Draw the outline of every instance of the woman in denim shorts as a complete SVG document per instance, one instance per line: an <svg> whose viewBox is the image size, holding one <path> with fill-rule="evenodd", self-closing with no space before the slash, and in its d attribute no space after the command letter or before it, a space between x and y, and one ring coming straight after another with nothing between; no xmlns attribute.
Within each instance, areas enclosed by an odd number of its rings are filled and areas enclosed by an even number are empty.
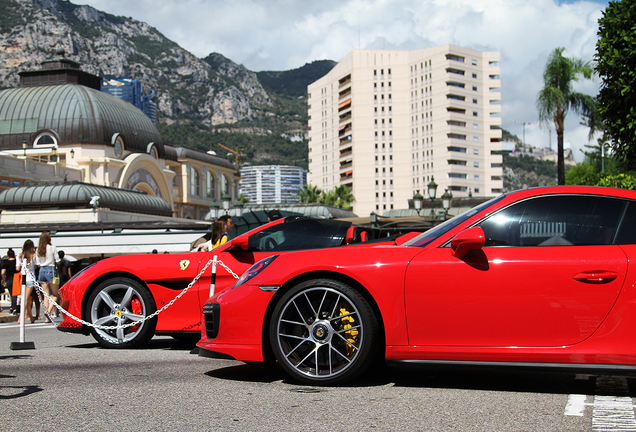
<svg viewBox="0 0 636 432"><path fill-rule="evenodd" d="M44 231L40 236L39 243L37 249L37 263L40 267L38 281L44 292L50 295L51 299L56 302L59 300L58 293L59 285L54 282L57 252L56 247L51 244L51 238L49 232ZM49 317L55 312L55 306L45 295L44 300L46 318L45 322L51 322Z"/></svg>

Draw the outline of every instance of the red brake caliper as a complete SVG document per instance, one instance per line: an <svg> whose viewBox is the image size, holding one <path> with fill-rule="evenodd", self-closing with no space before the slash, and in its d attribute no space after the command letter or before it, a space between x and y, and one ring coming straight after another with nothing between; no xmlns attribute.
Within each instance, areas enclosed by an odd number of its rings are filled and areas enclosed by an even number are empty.
<svg viewBox="0 0 636 432"><path fill-rule="evenodd" d="M141 315L143 311L140 300L136 298L133 298L131 302L131 306L132 312L136 315ZM135 325L131 327L134 332L135 330L135 332L139 329L140 325Z"/></svg>

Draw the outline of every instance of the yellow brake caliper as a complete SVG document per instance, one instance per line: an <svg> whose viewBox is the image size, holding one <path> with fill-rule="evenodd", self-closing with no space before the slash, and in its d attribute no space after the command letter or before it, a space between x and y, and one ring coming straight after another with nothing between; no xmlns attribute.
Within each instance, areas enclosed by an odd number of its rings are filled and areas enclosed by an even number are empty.
<svg viewBox="0 0 636 432"><path fill-rule="evenodd" d="M345 317L341 318L342 323L345 330L350 329L344 333L346 338L352 345L346 345L347 354L349 355L353 354L355 350L356 340L359 333L359 329L352 328L355 323L355 319L351 315L347 316L349 313L346 308L340 308L340 315Z"/></svg>

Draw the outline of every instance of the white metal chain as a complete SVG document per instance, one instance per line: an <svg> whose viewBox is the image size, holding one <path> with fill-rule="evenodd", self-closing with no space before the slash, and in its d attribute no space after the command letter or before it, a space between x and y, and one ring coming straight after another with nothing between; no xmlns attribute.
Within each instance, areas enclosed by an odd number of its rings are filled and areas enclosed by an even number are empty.
<svg viewBox="0 0 636 432"><path fill-rule="evenodd" d="M220 260L218 260L217 263L219 264L229 273L236 279L237 279L241 278L236 274L226 265Z"/></svg>
<svg viewBox="0 0 636 432"><path fill-rule="evenodd" d="M140 320L117 326L105 326L93 324L75 316L61 307L51 296L42 289L31 270L27 265L25 269L34 281L36 289L52 303L64 314L76 321L84 325L98 329L105 330L113 330L126 328L141 324L147 320L151 319L158 315L172 305L186 293L201 277L213 261L213 259L210 259L198 275L191 281L189 285L185 288L173 299L163 307L152 314L147 316ZM236 280L240 277L236 274L220 260L217 262L227 270Z"/></svg>

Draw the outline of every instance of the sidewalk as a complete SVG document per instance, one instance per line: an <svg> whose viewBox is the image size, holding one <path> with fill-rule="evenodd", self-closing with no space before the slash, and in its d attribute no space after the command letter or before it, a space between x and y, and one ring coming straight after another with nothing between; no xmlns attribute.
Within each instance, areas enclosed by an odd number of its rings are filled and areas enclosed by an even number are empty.
<svg viewBox="0 0 636 432"><path fill-rule="evenodd" d="M18 320L18 316L16 315L11 316L9 312L10 306L10 301L7 301L3 298L0 302L0 306L1 306L3 310L0 314L0 323L17 322Z"/></svg>

